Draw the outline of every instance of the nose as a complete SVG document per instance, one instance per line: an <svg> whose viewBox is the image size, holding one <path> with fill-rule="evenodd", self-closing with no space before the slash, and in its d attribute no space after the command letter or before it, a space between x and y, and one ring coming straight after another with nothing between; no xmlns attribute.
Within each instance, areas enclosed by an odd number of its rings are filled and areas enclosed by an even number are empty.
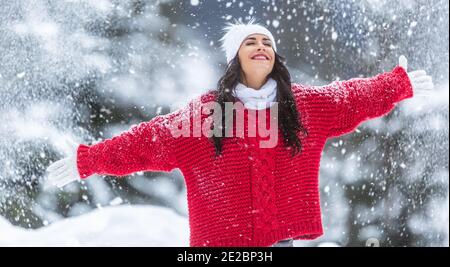
<svg viewBox="0 0 450 267"><path fill-rule="evenodd" d="M266 50L265 49L265 44L262 42L258 42L258 51L262 49Z"/></svg>

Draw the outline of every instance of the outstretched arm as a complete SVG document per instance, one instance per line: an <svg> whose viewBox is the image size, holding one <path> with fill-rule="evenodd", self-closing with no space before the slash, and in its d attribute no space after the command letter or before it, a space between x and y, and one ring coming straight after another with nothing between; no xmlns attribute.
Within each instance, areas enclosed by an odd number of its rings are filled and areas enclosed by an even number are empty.
<svg viewBox="0 0 450 267"><path fill-rule="evenodd" d="M410 98L414 95L411 83L405 70L401 67L397 66L390 72L386 72L370 78L356 78L345 81L337 81L325 86L329 93L331 105L334 105L333 112L333 118L329 133L329 137L342 135L351 132L361 123L367 120L387 114L394 108L397 103L404 99Z"/></svg>
<svg viewBox="0 0 450 267"><path fill-rule="evenodd" d="M90 145L79 144L69 140L66 140L70 146L72 151L69 156L53 163L46 169L49 173L47 186L55 185L61 187L73 181L86 178L94 174L102 174L120 176L124 176L139 171L157 171L168 172L177 167L176 150L175 140L181 140L173 134L174 126L178 127L178 123L189 118L186 113L190 108L182 108L165 115L159 115L150 120L131 127L128 131L99 143Z"/></svg>
<svg viewBox="0 0 450 267"><path fill-rule="evenodd" d="M124 176L139 171L161 171L168 172L177 167L173 149L173 138L168 126L175 113L165 115L160 115L155 117L149 121L141 123L132 127L127 131L117 136L89 146L82 144L78 147L77 154L77 166L81 178L86 178L94 173L119 176Z"/></svg>
<svg viewBox="0 0 450 267"><path fill-rule="evenodd" d="M399 57L399 65L394 68L391 72L386 72L370 78L358 78L345 81L338 81L326 86L325 90L331 98L330 100L335 106L335 116L329 132L329 137L342 135L353 131L358 125L366 120L382 116L392 111L397 103L405 99L413 97L414 94L418 93L423 96L433 89L433 84L430 76L423 70L407 73L407 62L405 56Z"/></svg>

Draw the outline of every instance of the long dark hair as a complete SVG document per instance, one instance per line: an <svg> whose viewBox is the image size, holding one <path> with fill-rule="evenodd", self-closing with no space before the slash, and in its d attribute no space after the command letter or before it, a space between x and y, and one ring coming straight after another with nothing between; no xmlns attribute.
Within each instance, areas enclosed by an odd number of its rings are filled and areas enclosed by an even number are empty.
<svg viewBox="0 0 450 267"><path fill-rule="evenodd" d="M285 64L285 58L275 52L275 62L272 72L267 76L277 81L277 91L278 113L279 118L278 123L283 135L284 144L292 149L292 156L301 152L302 145L297 135L298 131L308 134L306 129L302 126L299 113L297 110L294 98L291 89L291 76ZM219 80L217 84L216 97L217 103L221 105L221 110L225 111L225 102L230 102L235 103L236 100L232 93L233 88L241 81L241 65L239 61L238 54L227 66L226 72ZM221 125L222 136L213 135L210 140L215 147L216 157L222 153L222 140L225 136L225 112L221 112L217 116L222 116Z"/></svg>

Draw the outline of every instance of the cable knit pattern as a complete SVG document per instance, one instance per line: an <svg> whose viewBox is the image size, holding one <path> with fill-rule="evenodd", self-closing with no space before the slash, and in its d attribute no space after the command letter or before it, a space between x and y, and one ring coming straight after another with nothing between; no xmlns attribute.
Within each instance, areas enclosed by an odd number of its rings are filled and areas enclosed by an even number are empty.
<svg viewBox="0 0 450 267"><path fill-rule="evenodd" d="M273 149L261 148L258 147L258 143L261 138L248 137L248 141L250 145L250 161L253 162L252 185L252 194L254 202L253 213L255 214L254 221L255 229L263 233L267 233L278 228L277 215L277 208L275 204L276 196L275 198L274 183L275 179L273 169L275 166ZM269 125L270 108L265 110L266 125ZM255 121L260 121L258 113L250 113L250 116L256 116ZM259 137L258 127L256 127L257 136Z"/></svg>
<svg viewBox="0 0 450 267"><path fill-rule="evenodd" d="M158 116L147 122L141 123L120 135L96 144L79 146L77 155L78 169L83 179L93 174L124 176L139 171L159 171L168 172L178 167L183 174L187 190L191 246L269 246L282 239L315 239L323 234L318 179L321 154L327 139L351 132L365 120L386 114L392 110L399 101L413 96L411 84L404 68L396 67L391 71L369 78L361 78L336 82L323 86L307 86L293 83L291 87L303 125L308 129L309 135L298 134L303 146L301 154L292 157L290 149L284 146L280 128L276 147L264 148L259 145L263 139L257 131L256 137L248 136L247 124L251 116L244 116L245 137L227 137L223 139L223 155L214 159L215 148L206 136L187 136L173 137L171 130L175 124L187 123L192 134L193 128L192 119L200 114L203 123L212 118L202 114L194 107L203 106L216 99L216 90L211 90L192 100L185 107L168 114ZM259 123L259 116L253 124ZM264 111L269 114L269 108Z"/></svg>

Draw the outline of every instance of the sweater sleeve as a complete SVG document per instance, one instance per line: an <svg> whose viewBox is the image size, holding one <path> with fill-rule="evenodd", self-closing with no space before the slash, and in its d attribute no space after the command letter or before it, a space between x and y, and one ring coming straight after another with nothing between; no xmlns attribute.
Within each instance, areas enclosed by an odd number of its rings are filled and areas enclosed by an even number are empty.
<svg viewBox="0 0 450 267"><path fill-rule="evenodd" d="M164 115L159 115L148 121L132 126L129 130L124 132L119 135L92 145L86 145L82 144L78 147L77 154L77 165L80 176L83 179L95 174L121 176L125 176L140 171L155 171L168 172L177 167L174 142L176 138L172 134L171 127L175 121L180 119L182 112L181 108L171 113Z"/></svg>
<svg viewBox="0 0 450 267"><path fill-rule="evenodd" d="M337 81L325 86L324 90L329 97L329 102L334 106L330 108L334 116L328 137L339 136L354 131L358 125L367 120L384 115L392 111L396 104L402 100L413 97L413 88L406 72L401 66L397 66L391 71L380 74L374 77L366 78L356 78L345 81Z"/></svg>

